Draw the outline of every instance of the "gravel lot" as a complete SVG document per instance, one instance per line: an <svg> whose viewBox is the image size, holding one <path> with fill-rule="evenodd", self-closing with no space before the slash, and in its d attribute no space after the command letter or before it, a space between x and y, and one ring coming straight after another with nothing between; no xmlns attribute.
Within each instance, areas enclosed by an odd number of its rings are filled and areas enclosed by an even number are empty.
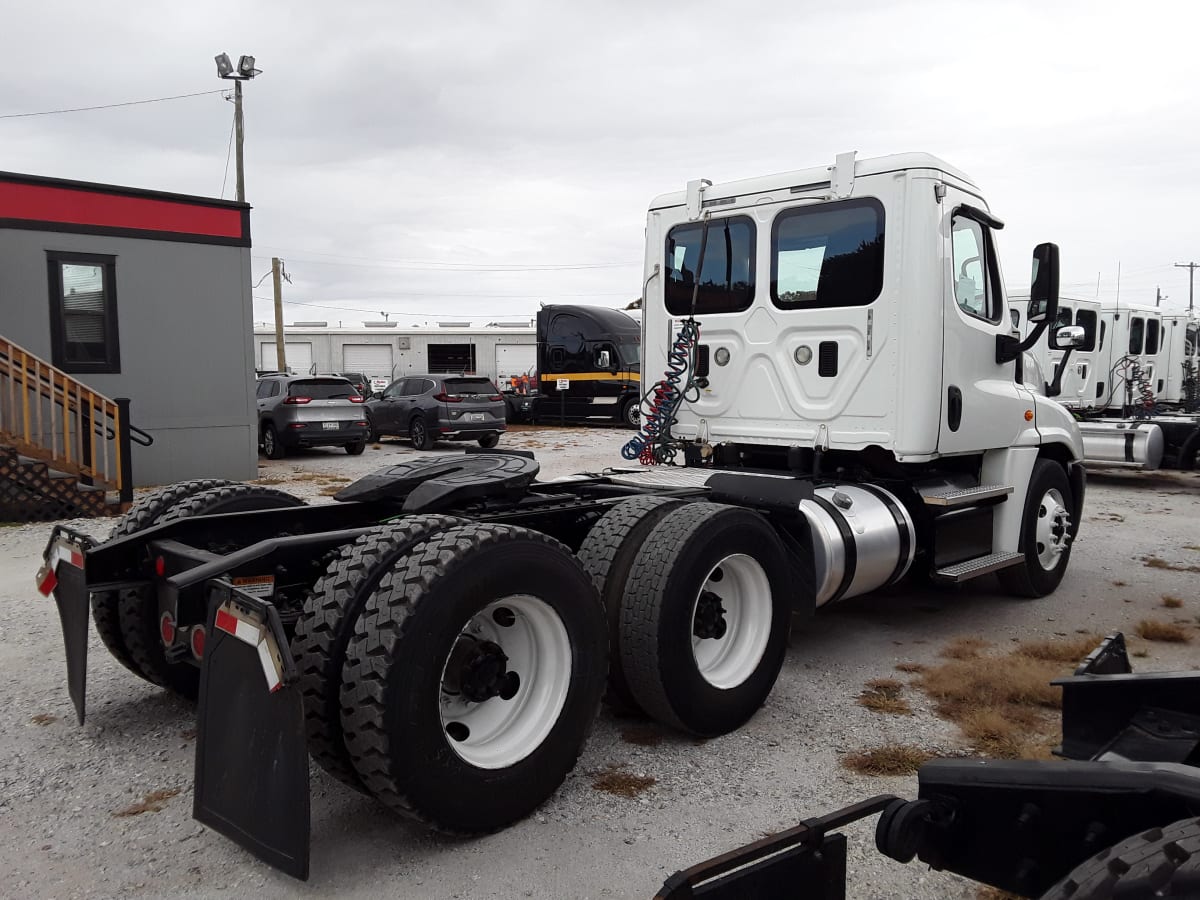
<svg viewBox="0 0 1200 900"><path fill-rule="evenodd" d="M1200 565L1200 475L1115 473L1091 478L1084 525L1067 578L1055 596L1027 603L998 596L989 578L952 592L914 588L853 600L820 614L794 633L784 670L766 706L743 730L700 743L603 712L580 764L561 790L536 815L500 834L470 841L443 839L406 823L312 768L312 880L303 885L275 872L190 819L193 716L189 707L133 677L108 656L94 635L89 673L89 722L78 728L66 694L60 632L55 608L32 585L49 525L0 527L0 743L0 895L27 897L426 897L649 898L671 872L769 832L879 792L913 793L916 778L866 778L840 768L841 754L891 741L911 742L945 755L969 751L953 725L937 719L920 691L906 689L915 717L876 715L853 702L867 679L893 676L900 661L934 662L943 643L958 636L982 636L995 643L1125 629L1147 616L1195 621L1200 611L1195 574L1145 566L1150 554L1181 566ZM870 824L849 829L851 897L974 897L975 888L953 877L875 856ZM344 480L417 455L405 442L389 441L356 457L325 449L262 464L260 474L267 482L317 502ZM527 430L507 434L501 446L536 450L547 478L619 464L618 448L630 432L597 429ZM1134 661L1140 670L1200 667L1193 645L1135 643L1150 654ZM656 779L651 788L632 800L594 789L593 779L611 766ZM154 791L178 791L140 815L119 815ZM1159 598L1169 593L1185 599L1182 609L1162 610ZM71 523L105 536L113 522Z"/></svg>

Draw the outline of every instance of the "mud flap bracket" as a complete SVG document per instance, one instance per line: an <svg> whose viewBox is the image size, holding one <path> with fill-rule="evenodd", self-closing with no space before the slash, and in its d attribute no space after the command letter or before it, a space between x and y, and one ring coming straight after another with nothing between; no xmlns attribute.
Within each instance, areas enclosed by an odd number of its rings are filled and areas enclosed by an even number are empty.
<svg viewBox="0 0 1200 900"><path fill-rule="evenodd" d="M208 584L207 640L201 670L195 771L194 818L241 846L261 860L298 879L307 880L309 871L310 813L309 771L302 701L297 673L277 611L271 602L242 593L226 581L217 578Z"/></svg>

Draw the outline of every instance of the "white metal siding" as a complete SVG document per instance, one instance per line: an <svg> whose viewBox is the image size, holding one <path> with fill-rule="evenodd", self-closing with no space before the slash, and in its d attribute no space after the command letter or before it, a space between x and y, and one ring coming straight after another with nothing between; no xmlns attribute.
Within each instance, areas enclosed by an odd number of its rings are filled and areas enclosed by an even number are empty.
<svg viewBox="0 0 1200 900"><path fill-rule="evenodd" d="M312 365L313 358L311 342L287 342L285 346L286 362L290 370L300 374L307 374ZM275 341L267 342L260 342L260 368L268 370L278 370L278 364Z"/></svg>
<svg viewBox="0 0 1200 900"><path fill-rule="evenodd" d="M393 364L393 352L390 344L344 344L342 348L343 362L341 372L362 372L369 376L391 376Z"/></svg>
<svg viewBox="0 0 1200 900"><path fill-rule="evenodd" d="M532 377L536 375L537 357L537 349L536 344L498 344L495 349L495 358L496 362L495 379L497 384L502 390L509 386L510 379L518 375L526 374Z"/></svg>

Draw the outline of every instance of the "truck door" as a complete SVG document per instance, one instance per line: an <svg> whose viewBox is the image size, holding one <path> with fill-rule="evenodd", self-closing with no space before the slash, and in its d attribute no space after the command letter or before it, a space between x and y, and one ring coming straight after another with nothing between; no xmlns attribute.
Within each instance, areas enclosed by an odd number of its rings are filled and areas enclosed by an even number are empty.
<svg viewBox="0 0 1200 900"><path fill-rule="evenodd" d="M590 352L586 323L581 316L569 312L554 312L550 317L546 334L546 345L544 349L546 364L545 370L541 372L541 391L544 396L542 415L551 419L562 410L567 417L581 418L590 414L595 375ZM560 392L558 385L560 381L566 382L567 388Z"/></svg>
<svg viewBox="0 0 1200 900"><path fill-rule="evenodd" d="M954 189L947 190L944 220L943 383L938 451L944 453L967 452L1012 446L1021 432L1029 427L1024 414L1033 408L1032 396L1017 383L1015 363L996 363L997 335L1009 333L1011 326L1005 302L992 231L986 214L977 210L978 199Z"/></svg>

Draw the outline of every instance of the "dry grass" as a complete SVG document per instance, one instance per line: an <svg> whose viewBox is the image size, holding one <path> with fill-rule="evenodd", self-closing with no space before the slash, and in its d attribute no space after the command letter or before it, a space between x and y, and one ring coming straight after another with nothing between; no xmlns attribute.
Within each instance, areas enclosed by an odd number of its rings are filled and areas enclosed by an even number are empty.
<svg viewBox="0 0 1200 900"><path fill-rule="evenodd" d="M50 714L40 713L31 717L31 722L36 725L43 726L51 724L54 722L58 721L59 717Z"/></svg>
<svg viewBox="0 0 1200 900"><path fill-rule="evenodd" d="M953 640L942 649L939 655L947 659L964 660L977 658L981 651L991 646L990 642L978 637L961 637Z"/></svg>
<svg viewBox="0 0 1200 900"><path fill-rule="evenodd" d="M149 812L158 812L165 808L166 801L176 796L181 792L178 788L153 791L145 795L142 800L114 813L113 817L130 817Z"/></svg>
<svg viewBox="0 0 1200 900"><path fill-rule="evenodd" d="M1030 658L1015 652L1007 657L982 657L970 660L955 660L923 673L917 684L938 703L939 714L956 721L969 711L1008 705L1057 708L1061 705L1061 690L1047 683L1062 674L1062 665L1048 661Z"/></svg>
<svg viewBox="0 0 1200 900"><path fill-rule="evenodd" d="M627 743L639 746L652 747L660 745L664 738L663 733L657 727L647 724L640 724L621 729L621 737Z"/></svg>
<svg viewBox="0 0 1200 900"><path fill-rule="evenodd" d="M1122 587L1127 586L1127 582L1120 580L1114 580L1110 583L1116 587Z"/></svg>
<svg viewBox="0 0 1200 900"><path fill-rule="evenodd" d="M1019 655L1038 660L1076 664L1083 660L1103 640L1101 635L1086 632L1082 637L1066 640L1053 640L1029 642L1022 642L1015 652Z"/></svg>
<svg viewBox="0 0 1200 900"><path fill-rule="evenodd" d="M1200 545L1193 545L1189 544L1183 546L1183 549L1200 552Z"/></svg>
<svg viewBox="0 0 1200 900"><path fill-rule="evenodd" d="M916 772L922 764L934 758L934 754L920 748L908 745L892 744L845 755L841 762L844 767L860 774L873 776L906 775Z"/></svg>
<svg viewBox="0 0 1200 900"><path fill-rule="evenodd" d="M273 476L264 476L252 482L253 484L264 485L276 485L285 483L289 480L285 477Z"/></svg>
<svg viewBox="0 0 1200 900"><path fill-rule="evenodd" d="M875 679L866 683L864 691L858 698L858 704L875 712L898 715L912 715L911 706L900 695L904 685L894 679Z"/></svg>
<svg viewBox="0 0 1200 900"><path fill-rule="evenodd" d="M342 490L342 485L334 485L323 487L318 493L323 496L334 496Z"/></svg>
<svg viewBox="0 0 1200 900"><path fill-rule="evenodd" d="M591 786L596 790L631 799L639 796L648 790L656 783L656 779L650 776L638 775L624 771L617 766L595 774Z"/></svg>
<svg viewBox="0 0 1200 900"><path fill-rule="evenodd" d="M898 671L909 674L918 674L926 671L928 667L923 664L912 662L903 662L896 665L895 668Z"/></svg>
<svg viewBox="0 0 1200 900"><path fill-rule="evenodd" d="M1173 643L1188 643L1191 639L1191 633L1189 629L1177 623L1170 623L1159 620L1146 619L1139 622L1136 628L1137 634L1146 640Z"/></svg>
<svg viewBox="0 0 1200 900"><path fill-rule="evenodd" d="M1021 895L1012 894L1006 891L989 886L985 886L978 889L976 896L977 900L1022 900Z"/></svg>
<svg viewBox="0 0 1200 900"><path fill-rule="evenodd" d="M1156 556L1149 556L1144 559L1144 566L1152 568L1170 571L1194 573L1200 573L1200 566L1175 564Z"/></svg>
<svg viewBox="0 0 1200 900"><path fill-rule="evenodd" d="M1166 608L1171 609L1176 609L1183 606L1183 599L1176 596L1170 595L1164 595L1161 599L1161 605Z"/></svg>

